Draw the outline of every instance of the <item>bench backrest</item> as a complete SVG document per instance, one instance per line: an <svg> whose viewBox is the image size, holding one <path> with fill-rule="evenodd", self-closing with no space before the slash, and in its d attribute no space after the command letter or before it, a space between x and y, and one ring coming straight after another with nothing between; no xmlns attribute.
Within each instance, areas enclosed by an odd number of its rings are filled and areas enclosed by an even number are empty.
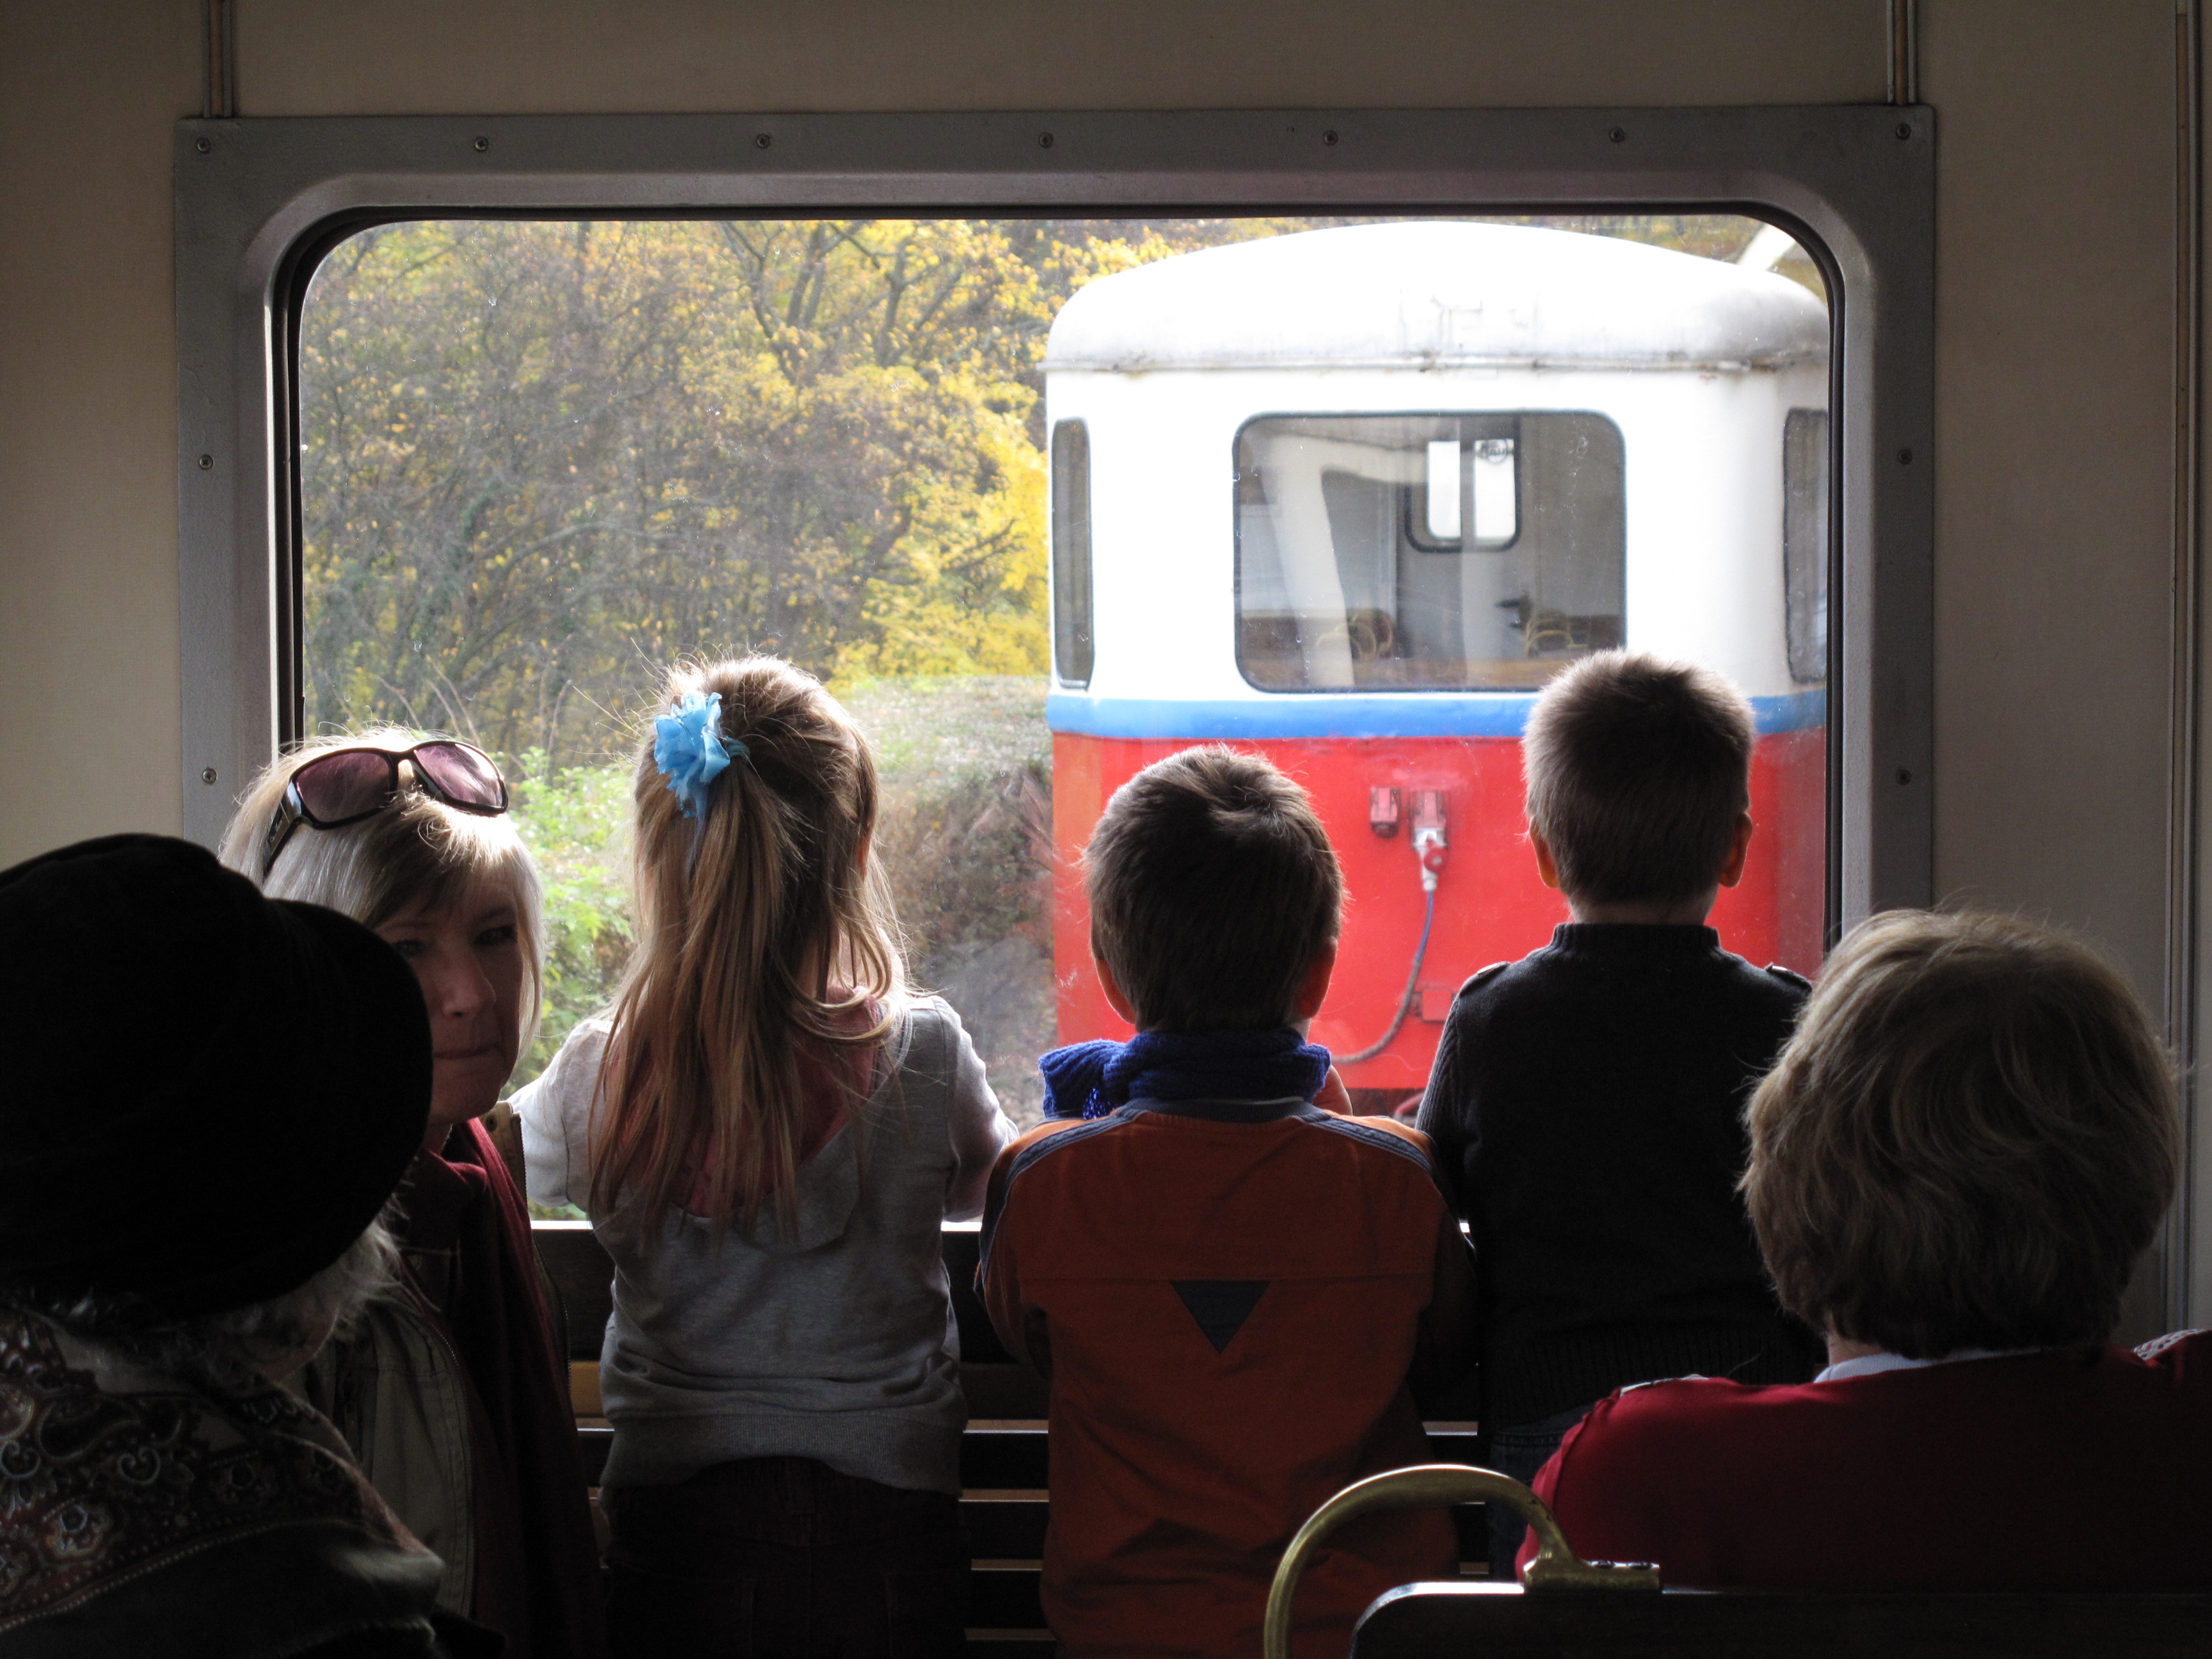
<svg viewBox="0 0 2212 1659"><path fill-rule="evenodd" d="M1353 1642L1352 1659L2059 1659L2085 1656L2171 1659L2212 1655L2212 1593L1820 1593L1664 1591L1657 1594L1528 1593L1509 1584L1437 1583L1411 1584L1385 1595L1363 1617Z"/></svg>

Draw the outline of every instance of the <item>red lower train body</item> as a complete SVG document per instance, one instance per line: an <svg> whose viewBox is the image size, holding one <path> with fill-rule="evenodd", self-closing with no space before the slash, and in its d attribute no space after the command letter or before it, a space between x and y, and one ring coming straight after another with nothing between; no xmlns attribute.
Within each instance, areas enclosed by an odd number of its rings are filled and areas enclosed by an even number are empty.
<svg viewBox="0 0 2212 1659"><path fill-rule="evenodd" d="M1337 1054L1355 1054L1381 1038L1398 1010L1420 935L1425 904L1411 830L1411 805L1418 791L1443 792L1447 842L1433 925L1413 1006L1394 1041L1376 1057L1344 1066L1351 1087L1413 1092L1425 1084L1451 998L1466 977L1490 963L1518 958L1541 946L1568 914L1562 896L1541 884L1524 832L1520 742L1516 737L1237 738L1233 746L1264 754L1308 789L1336 848L1348 886L1346 924L1333 986L1311 1036ZM1824 914L1826 732L1816 725L1760 736L1752 769L1752 810L1757 826L1742 883L1722 893L1711 919L1725 946L1756 963L1778 963L1810 976L1820 963ZM1143 766L1192 744L1190 739L1100 737L1060 731L1054 735L1054 955L1060 1042L1130 1035L1105 1002L1090 958L1088 916L1078 856L1113 791ZM1370 790L1395 787L1409 809L1395 836L1381 836L1369 824Z"/></svg>

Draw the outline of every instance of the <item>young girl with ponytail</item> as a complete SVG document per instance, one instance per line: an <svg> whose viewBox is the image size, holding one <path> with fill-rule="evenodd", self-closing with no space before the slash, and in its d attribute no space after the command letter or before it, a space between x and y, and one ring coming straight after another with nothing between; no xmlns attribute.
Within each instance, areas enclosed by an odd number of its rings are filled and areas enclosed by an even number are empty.
<svg viewBox="0 0 2212 1659"><path fill-rule="evenodd" d="M755 657L672 673L634 787L636 951L611 1013L580 1025L541 1079L517 1097L534 1200L581 1205L617 1267L601 1382L614 1436L600 1497L611 1530L609 1634L617 1656L721 1650L798 1655L957 1654L963 1642L969 1555L958 1514L958 1443L965 1421L939 1224L979 1212L994 1158L1012 1134L956 1013L940 1000L908 993L885 885L869 857L878 801L874 763L851 718L814 679L779 659Z"/></svg>

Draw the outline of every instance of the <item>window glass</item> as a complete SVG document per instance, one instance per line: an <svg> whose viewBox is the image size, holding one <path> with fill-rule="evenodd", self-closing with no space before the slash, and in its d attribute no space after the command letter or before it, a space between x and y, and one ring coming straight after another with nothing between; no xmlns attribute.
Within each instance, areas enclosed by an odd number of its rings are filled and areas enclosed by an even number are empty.
<svg viewBox="0 0 2212 1659"><path fill-rule="evenodd" d="M1784 426L1784 565L1788 657L1792 677L1800 683L1821 683L1826 678L1830 525L1828 411L1822 410L1797 409L1789 411Z"/></svg>
<svg viewBox="0 0 2212 1659"><path fill-rule="evenodd" d="M1725 945L1753 960L1817 969L1825 888L1827 295L1790 238L1739 215L1431 217L395 222L348 237L317 268L297 317L301 707L310 734L384 721L471 738L499 757L547 889L546 1021L520 1081L616 990L632 942L624 824L652 688L675 659L770 651L819 676L869 733L883 782L875 853L891 884L915 983L948 997L1018 1120L1038 1115L1037 1054L1056 1042L1121 1035L1091 969L1080 853L1113 791L1140 765L1184 743L1224 740L1271 756L1309 790L1340 859L1351 900L1334 988L1314 1026L1367 1110L1388 1110L1421 1086L1453 989L1471 972L1540 946L1565 909L1533 871L1520 812L1520 734L1534 692L1574 659L1619 643L1708 662L1743 688L1759 716L1751 868L1713 915Z"/></svg>
<svg viewBox="0 0 2212 1659"><path fill-rule="evenodd" d="M1516 412L1476 415L1273 416L1250 422L1237 436L1237 482L1238 664L1251 684L1271 690L1525 689L1540 684L1574 658L1622 644L1624 586L1623 443L1617 427L1599 414Z"/></svg>
<svg viewBox="0 0 2212 1659"><path fill-rule="evenodd" d="M1052 441L1052 548L1056 667L1060 680L1070 685L1086 686L1091 676L1092 653L1090 470L1088 434L1081 420L1056 422Z"/></svg>

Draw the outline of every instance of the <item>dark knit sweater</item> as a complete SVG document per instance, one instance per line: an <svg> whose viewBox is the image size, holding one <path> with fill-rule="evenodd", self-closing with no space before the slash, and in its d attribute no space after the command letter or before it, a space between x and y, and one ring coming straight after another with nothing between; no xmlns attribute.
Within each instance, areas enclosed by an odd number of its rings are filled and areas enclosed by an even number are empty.
<svg viewBox="0 0 2212 1659"><path fill-rule="evenodd" d="M1777 1306L1735 1184L1747 1156L1741 1110L1750 1089L1778 1054L1807 993L1803 981L1783 969L1760 970L1720 948L1717 933L1705 927L1574 924L1558 927L1550 946L1469 979L1454 1003L1419 1116L1476 1249L1486 1428L1526 1425L1630 1383L1696 1373L1757 1382L1806 1381L1820 1364L1819 1344Z"/></svg>

